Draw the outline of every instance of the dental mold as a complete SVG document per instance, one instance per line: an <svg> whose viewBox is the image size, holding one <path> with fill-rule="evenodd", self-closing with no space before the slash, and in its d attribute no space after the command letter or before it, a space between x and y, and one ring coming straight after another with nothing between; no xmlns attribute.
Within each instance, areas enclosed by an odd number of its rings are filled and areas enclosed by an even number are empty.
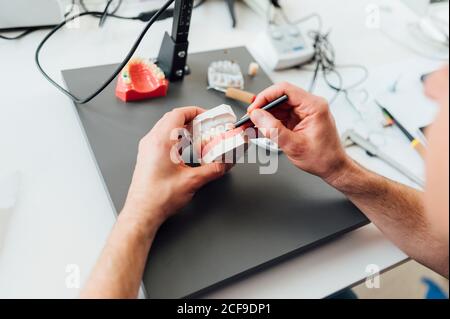
<svg viewBox="0 0 450 319"><path fill-rule="evenodd" d="M209 86L214 88L227 89L229 88L244 89L244 78L240 67L237 63L230 61L224 60L226 61L218 61L211 63L208 69L208 78Z"/></svg>
<svg viewBox="0 0 450 319"><path fill-rule="evenodd" d="M147 99L166 96L168 91L169 83L165 76L163 71L155 64L146 59L134 58L123 69L119 76L116 88L116 96L120 99L125 102Z"/></svg>
<svg viewBox="0 0 450 319"><path fill-rule="evenodd" d="M243 129L234 127L237 118L231 107L224 104L201 114L192 121L192 133L194 149L202 164L209 164L215 162L236 163L240 157L244 155L248 142Z"/></svg>

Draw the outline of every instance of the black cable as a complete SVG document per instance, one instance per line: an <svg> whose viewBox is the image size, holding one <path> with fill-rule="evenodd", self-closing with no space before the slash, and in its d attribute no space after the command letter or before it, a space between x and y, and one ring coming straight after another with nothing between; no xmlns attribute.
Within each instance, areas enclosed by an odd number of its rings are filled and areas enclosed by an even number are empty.
<svg viewBox="0 0 450 319"><path fill-rule="evenodd" d="M271 0L272 5L276 8L280 9L282 8L279 2L279 0Z"/></svg>
<svg viewBox="0 0 450 319"><path fill-rule="evenodd" d="M345 65L339 65L335 64L336 56L334 48L329 39L330 32L323 34L322 33L313 31L308 34L313 40L315 53L313 59L316 63L315 70L308 70L314 72L313 78L310 85L310 92L313 92L316 84L319 72L321 73L326 85L330 88L335 91L335 95L328 101L330 105L343 93L351 105L355 108L348 95L349 91L363 84L369 78L369 72L367 68L361 65L353 64ZM359 69L363 72L363 76L359 80L352 84L344 87L344 80L342 74L337 70L347 68ZM338 84L333 84L330 80L328 75L333 74L338 78ZM304 68L303 64L300 68Z"/></svg>
<svg viewBox="0 0 450 319"><path fill-rule="evenodd" d="M323 71L323 77L326 83L331 89L335 90L335 92L334 96L330 99L329 100L329 105L331 105L335 102L342 92L343 92L348 96L347 94L348 90L343 90L341 89L344 83L344 81L342 76L336 69L332 69L327 71ZM327 76L329 73L335 74L338 79L339 83L337 86L334 86L329 80Z"/></svg>
<svg viewBox="0 0 450 319"><path fill-rule="evenodd" d="M87 7L84 2L84 0L79 0L80 5L84 11L85 12L89 12L89 11Z"/></svg>
<svg viewBox="0 0 450 319"><path fill-rule="evenodd" d="M321 65L320 61L317 61L313 76L313 78L310 84L310 86L308 90L308 92L313 93L314 91L317 80L318 74L321 67Z"/></svg>
<svg viewBox="0 0 450 319"><path fill-rule="evenodd" d="M70 9L64 14L64 17L66 17L71 14L75 6L75 0L72 0Z"/></svg>
<svg viewBox="0 0 450 319"><path fill-rule="evenodd" d="M118 4L117 5L109 14L116 14L117 12L120 8L123 2L123 0L119 0ZM86 12L92 12L92 11L88 9L84 1L85 0L79 0L79 2L81 6L85 13ZM106 0L109 2L113 2L113 0Z"/></svg>
<svg viewBox="0 0 450 319"><path fill-rule="evenodd" d="M115 0L108 0L104 10L100 18L99 23L99 27L102 27L108 14L108 10L110 6L113 2ZM120 6L120 1L119 4Z"/></svg>
<svg viewBox="0 0 450 319"><path fill-rule="evenodd" d="M124 0L118 0L118 3L114 10L110 13L112 14L116 14L122 5L123 1Z"/></svg>
<svg viewBox="0 0 450 319"><path fill-rule="evenodd" d="M60 29L69 22L77 18L87 15L101 15L103 12L84 12L71 17L57 26L48 34L45 37L40 44L39 44L35 54L35 61L38 68L42 75L59 90L78 104L86 104L98 95L116 78L132 57L144 37L150 28L167 9L172 5L175 0L168 0L149 21L135 42L125 58L115 70L111 76L92 94L85 98L80 98L74 95L54 81L42 68L40 62L40 53L45 43Z"/></svg>
<svg viewBox="0 0 450 319"><path fill-rule="evenodd" d="M0 35L0 39L7 40L17 40L22 38L36 31L44 29L41 27L36 27L34 28L30 28L15 36L10 37L2 35Z"/></svg>
<svg viewBox="0 0 450 319"><path fill-rule="evenodd" d="M147 21L155 14L156 10L153 11L143 12L139 14L136 18L137 19L145 22ZM174 11L173 9L169 9L159 18L162 20L168 18L172 18L174 13ZM195 4L194 4L193 8L196 9L205 4L207 0L200 0Z"/></svg>
<svg viewBox="0 0 450 319"><path fill-rule="evenodd" d="M111 13L107 13L106 16L118 19L125 20L138 20L144 22L148 22L159 10L155 10L141 13L137 16L125 16L117 15L116 13L123 2L123 0L120 0L118 5ZM11 37L0 35L0 39L7 40L17 40L23 38L31 33L40 30L47 28L41 27L36 27L34 28L30 28L26 30L22 33L16 36ZM83 0L78 0L84 12L91 12L91 15L97 18L101 18L105 12L89 11L86 6ZM168 9L158 17L158 21L173 17L174 9ZM67 18L73 11L77 0L72 0L71 6L69 10L63 15ZM208 0L200 0L194 5L194 9L199 7L204 4Z"/></svg>

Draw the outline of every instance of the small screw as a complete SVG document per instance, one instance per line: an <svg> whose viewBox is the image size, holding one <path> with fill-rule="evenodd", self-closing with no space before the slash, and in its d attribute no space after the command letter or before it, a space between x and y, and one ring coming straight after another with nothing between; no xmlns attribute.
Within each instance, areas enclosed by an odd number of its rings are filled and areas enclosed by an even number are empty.
<svg viewBox="0 0 450 319"><path fill-rule="evenodd" d="M176 74L178 77L182 77L184 73L184 71L182 70L178 70L177 69Z"/></svg>
<svg viewBox="0 0 450 319"><path fill-rule="evenodd" d="M187 57L186 56L186 51L181 51L178 53L178 57L183 58Z"/></svg>

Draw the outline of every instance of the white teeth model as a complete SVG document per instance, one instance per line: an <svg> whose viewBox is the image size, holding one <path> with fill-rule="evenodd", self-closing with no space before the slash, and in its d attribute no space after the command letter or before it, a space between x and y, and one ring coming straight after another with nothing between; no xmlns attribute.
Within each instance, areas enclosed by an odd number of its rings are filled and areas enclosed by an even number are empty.
<svg viewBox="0 0 450 319"><path fill-rule="evenodd" d="M224 133L226 131L225 129L225 125L218 125L215 130L216 130L216 132L220 134L220 133Z"/></svg>
<svg viewBox="0 0 450 319"><path fill-rule="evenodd" d="M192 131L194 148L202 164L207 164L215 162L223 162L232 163L239 159L244 154L247 144L247 140L242 129L233 130L237 117L229 105L221 105L202 114L195 118L192 124Z"/></svg>
<svg viewBox="0 0 450 319"><path fill-rule="evenodd" d="M209 86L224 89L231 88L244 89L244 78L240 67L238 64L231 61L219 61L211 63L209 67L208 72L208 76Z"/></svg>

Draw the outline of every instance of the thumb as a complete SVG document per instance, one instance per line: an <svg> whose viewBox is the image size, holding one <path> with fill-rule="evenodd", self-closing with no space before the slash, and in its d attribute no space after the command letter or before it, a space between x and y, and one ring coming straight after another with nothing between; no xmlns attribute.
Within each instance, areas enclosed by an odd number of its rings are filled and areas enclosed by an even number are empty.
<svg viewBox="0 0 450 319"><path fill-rule="evenodd" d="M210 164L204 165L194 168L192 168L194 175L193 181L196 188L200 188L208 183L213 181L221 177L229 170L229 166L225 164L221 163L212 163Z"/></svg>
<svg viewBox="0 0 450 319"><path fill-rule="evenodd" d="M256 109L250 113L250 117L252 121L255 125L262 133L265 137L269 139L278 144L280 148L284 150L284 149L288 147L289 143L295 139L295 135L292 131L285 127L281 121L277 119L270 113L264 110Z"/></svg>

